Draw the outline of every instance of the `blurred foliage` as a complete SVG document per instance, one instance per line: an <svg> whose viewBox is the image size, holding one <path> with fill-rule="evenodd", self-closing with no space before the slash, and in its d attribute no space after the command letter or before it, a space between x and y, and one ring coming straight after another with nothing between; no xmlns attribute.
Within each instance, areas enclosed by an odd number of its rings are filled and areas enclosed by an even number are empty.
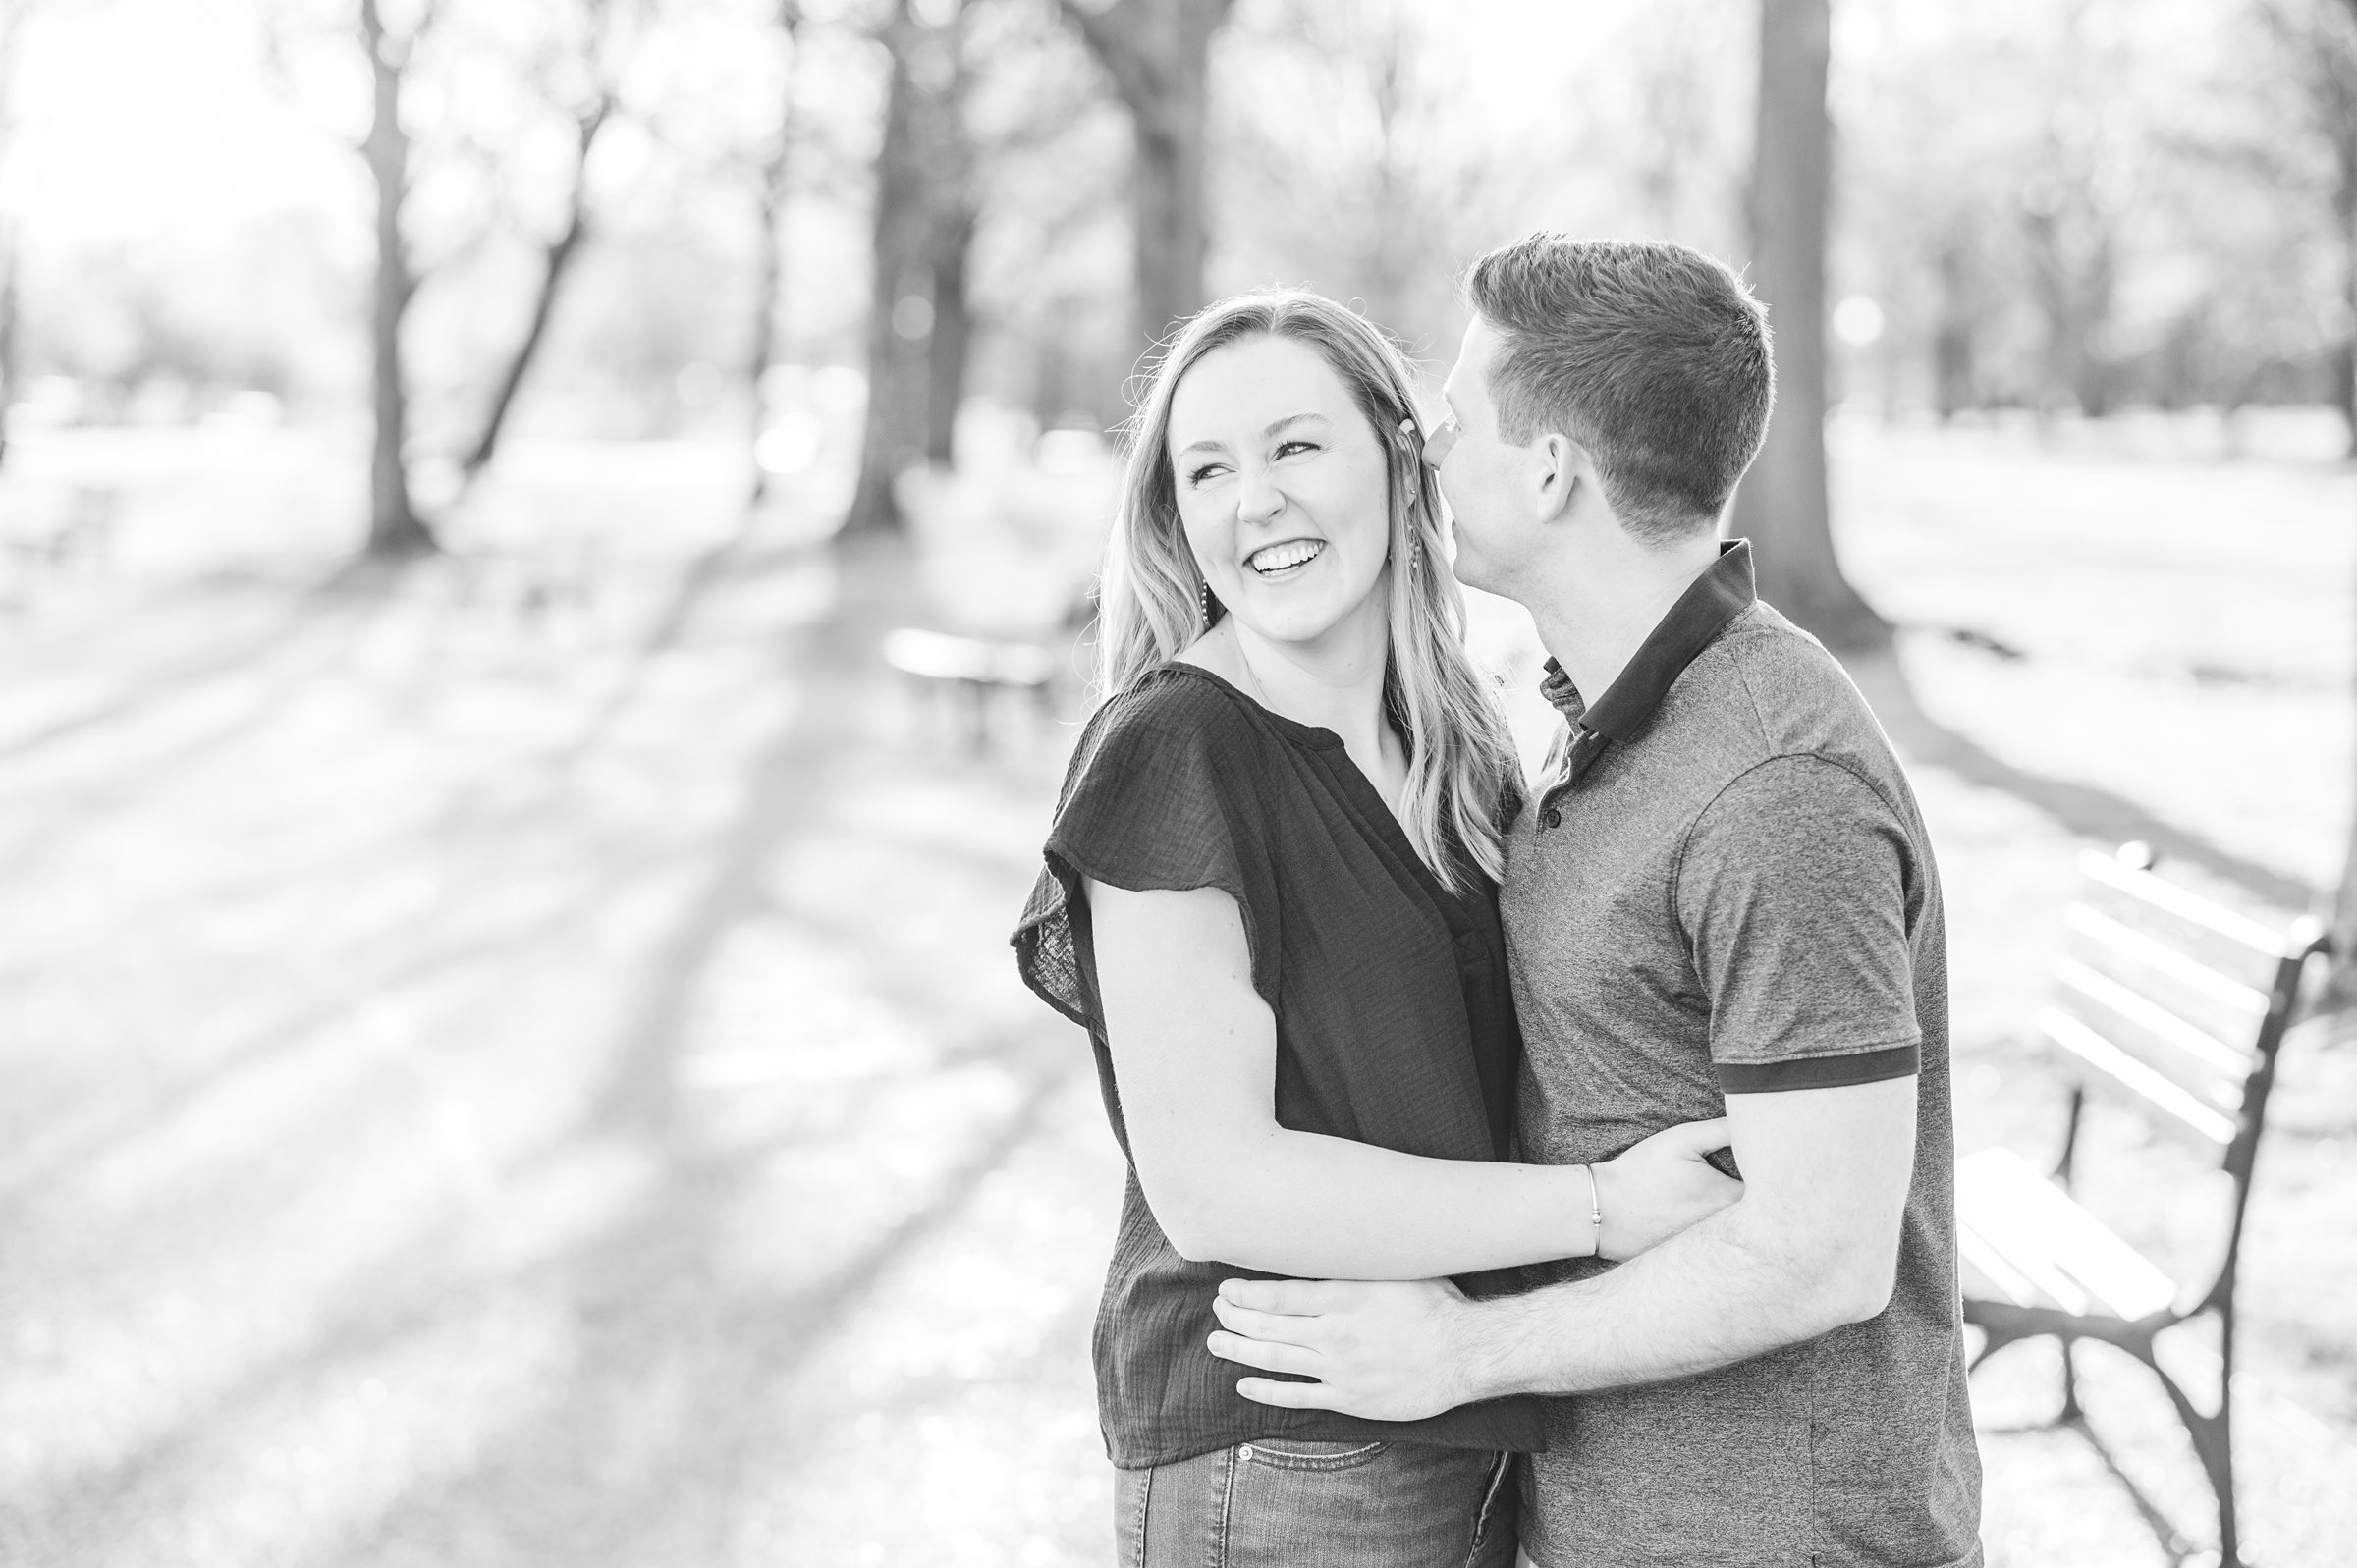
<svg viewBox="0 0 2357 1568"><path fill-rule="evenodd" d="M2346 0L1997 0L1970 8L1845 0L1836 7L1833 96L1838 136L1834 296L1873 299L1837 359L1842 389L1897 408L2104 410L2128 406L2348 401L2357 151L2357 17ZM774 352L781 362L864 364L872 252L870 214L892 37L887 0L812 0L789 42L772 0L613 0L603 35L585 34L586 0L441 0L404 88L416 164L405 224L422 282L407 331L418 447L452 455L466 443L521 332L571 202L585 104L614 98L579 177L587 233L516 410L520 426L621 436L672 431L742 406L744 323L758 306L759 174L778 136L791 142ZM1459 322L1451 276L1468 253L1535 226L1670 235L1740 258L1753 42L1749 0L1240 0L1213 49L1210 288L1301 281L1357 301L1437 359ZM202 25L225 33L216 100L242 99L242 141L137 34L194 25L165 0L30 10L0 155L0 207L23 254L21 382L70 376L80 417L161 417L261 388L301 413L337 417L364 406L369 253L364 170L339 147L365 128L368 82L350 43L350 0L211 0ZM1127 117L1066 9L1048 0L924 0L911 15L954 31L968 391L1034 411L1041 423L1115 421L1131 362ZM143 219L124 169L156 137L234 199ZM236 184L255 126L278 143L269 199ZM87 148L90 103L110 105L126 149L115 163Z"/></svg>

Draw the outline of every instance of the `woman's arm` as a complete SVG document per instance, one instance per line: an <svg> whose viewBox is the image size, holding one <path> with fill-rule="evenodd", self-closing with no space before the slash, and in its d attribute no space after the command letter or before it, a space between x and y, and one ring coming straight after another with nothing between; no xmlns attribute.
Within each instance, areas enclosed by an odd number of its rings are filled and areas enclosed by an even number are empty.
<svg viewBox="0 0 2357 1568"><path fill-rule="evenodd" d="M1349 1140L1284 1129L1275 1119L1275 1019L1251 983L1248 947L1235 900L1220 890L1131 892L1091 881L1087 884L1098 983L1130 1149L1147 1202L1174 1246L1183 1257L1300 1276L1370 1279L1422 1278L1591 1254L1596 1247L1584 1168L1420 1158ZM1721 1122L1670 1129L1597 1170L1606 1217L1605 1256L1629 1257L1735 1200L1742 1188L1705 1164L1700 1156L1727 1143Z"/></svg>

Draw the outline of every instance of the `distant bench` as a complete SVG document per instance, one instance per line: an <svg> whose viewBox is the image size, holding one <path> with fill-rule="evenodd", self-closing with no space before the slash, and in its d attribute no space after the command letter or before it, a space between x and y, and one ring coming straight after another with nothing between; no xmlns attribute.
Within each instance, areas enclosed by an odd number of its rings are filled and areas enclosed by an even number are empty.
<svg viewBox="0 0 2357 1568"><path fill-rule="evenodd" d="M1057 659L1049 649L1032 643L991 641L920 629L904 628L890 632L883 640L882 655L887 665L914 682L940 690L965 707L970 747L979 754L989 748L991 711L996 693L1011 692L1030 698L1043 714L1051 713Z"/></svg>
<svg viewBox="0 0 2357 1568"><path fill-rule="evenodd" d="M42 527L28 529L12 518L0 532L0 549L13 561L19 585L30 588L41 578L78 568L92 575L104 571L111 552L117 514L118 492L110 488L82 484L72 489L59 513Z"/></svg>
<svg viewBox="0 0 2357 1568"><path fill-rule="evenodd" d="M2279 1049L2297 1004L2305 966L2327 948L2321 924L2307 918L2277 932L2153 875L2155 856L2145 844L2128 844L2115 855L2082 854L2083 892L2064 911L2066 941L2055 966L2056 1003L2039 1018L2040 1035L2073 1080L2061 1148L2052 1180L2006 1149L1986 1150L1959 1162L1957 1194L1964 1317L1988 1336L1973 1365L2012 1342L2054 1336L2062 1348L2064 1421L2080 1415L2071 1343L2094 1338L2124 1349L2154 1371L2185 1425L2218 1502L2220 1568L2239 1568L2230 1429L2237 1264L2254 1163ZM2189 1289L2137 1252L2069 1195L2082 1112L2089 1093L2126 1104L2157 1129L2179 1137L2229 1174L2231 1187L2217 1271ZM2158 1337L2211 1313L2220 1320L2220 1377L2215 1409L2198 1407L2155 1355Z"/></svg>

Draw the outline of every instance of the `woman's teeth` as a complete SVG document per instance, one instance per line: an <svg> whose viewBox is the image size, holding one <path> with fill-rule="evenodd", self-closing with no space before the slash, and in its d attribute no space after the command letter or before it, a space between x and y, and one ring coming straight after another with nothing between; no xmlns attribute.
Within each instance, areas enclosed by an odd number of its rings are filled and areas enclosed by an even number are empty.
<svg viewBox="0 0 2357 1568"><path fill-rule="evenodd" d="M1323 552L1326 543L1320 540L1294 540L1263 548L1248 558L1246 565L1261 574L1272 574L1308 563Z"/></svg>

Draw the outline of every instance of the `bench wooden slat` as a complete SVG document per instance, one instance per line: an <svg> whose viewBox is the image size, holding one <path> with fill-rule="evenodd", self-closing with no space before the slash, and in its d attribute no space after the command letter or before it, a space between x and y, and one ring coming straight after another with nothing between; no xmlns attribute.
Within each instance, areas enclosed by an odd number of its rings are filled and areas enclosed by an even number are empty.
<svg viewBox="0 0 2357 1568"><path fill-rule="evenodd" d="M1961 1295L1967 1300L2004 1302L2023 1307L2045 1307L2077 1312L2084 1307L2066 1306L2018 1270L2004 1256L2001 1250L1959 1219L1957 1237Z"/></svg>
<svg viewBox="0 0 2357 1568"><path fill-rule="evenodd" d="M2088 881L2083 901L2128 926L2184 951L2222 976L2264 991L2273 981L2277 963L2285 954L2283 934L2110 856L2087 850L2078 861Z"/></svg>
<svg viewBox="0 0 2357 1568"><path fill-rule="evenodd" d="M926 678L1016 687L1032 687L1044 684L1054 676L1054 657L1045 649L1033 645L998 643L912 628L902 628L886 635L881 652L887 663L903 673Z"/></svg>
<svg viewBox="0 0 2357 1568"><path fill-rule="evenodd" d="M2180 1296L2178 1283L2007 1149L1986 1149L1957 1162L1957 1201L1960 1237L1969 1235L1974 1264L2005 1299L2024 1306L2055 1306L2078 1315L2096 1312L2131 1323L2169 1310ZM2045 1299L2020 1299L2025 1287Z"/></svg>
<svg viewBox="0 0 2357 1568"><path fill-rule="evenodd" d="M2253 1042L2269 1008L2269 992L2216 970L2143 931L2136 930L2097 908L2075 901L2064 908L2065 949L2070 957L2155 1001L2220 1042Z"/></svg>
<svg viewBox="0 0 2357 1568"><path fill-rule="evenodd" d="M2083 1071L2081 1076L2088 1088L2113 1096L2154 1113L2154 1125L2190 1140L2203 1154L2217 1159L2233 1141L2240 1119L2212 1106L2127 1053L2076 1017L2056 1007L2041 1012L2037 1023L2047 1038L2073 1057Z"/></svg>
<svg viewBox="0 0 2357 1568"><path fill-rule="evenodd" d="M2242 1085L2258 1062L2255 1054L2211 1036L2145 996L2077 961L2065 958L2054 965L2059 1004L2110 1041L2219 1110L2232 1112L2239 1105Z"/></svg>

